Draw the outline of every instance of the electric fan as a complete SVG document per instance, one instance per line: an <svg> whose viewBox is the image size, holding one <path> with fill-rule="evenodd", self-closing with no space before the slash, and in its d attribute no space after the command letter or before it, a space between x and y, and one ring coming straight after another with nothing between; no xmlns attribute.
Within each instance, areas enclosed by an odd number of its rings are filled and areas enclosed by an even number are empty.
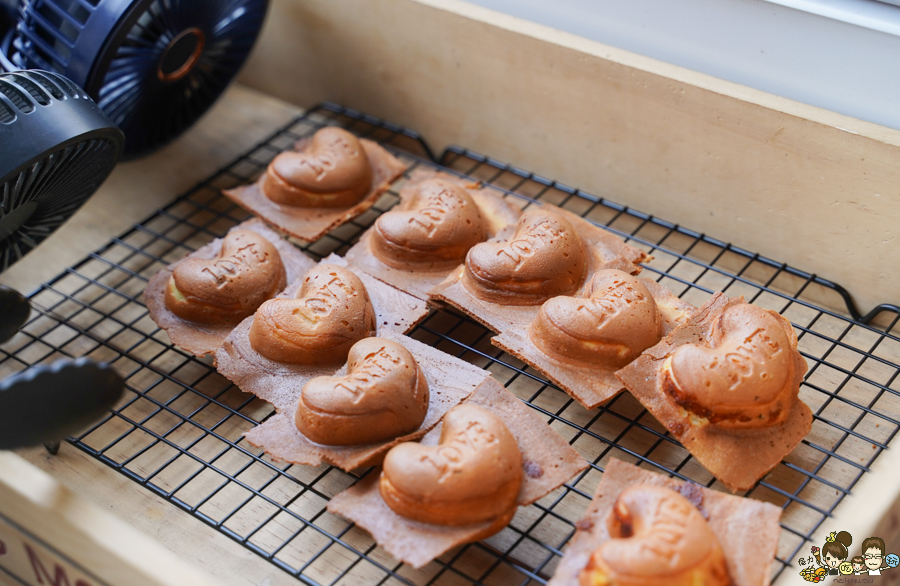
<svg viewBox="0 0 900 586"><path fill-rule="evenodd" d="M18 0L0 0L7 13L18 24L5 35L0 53L5 69L43 69L63 74L85 90L126 134L125 157L129 158L155 150L174 139L195 122L218 98L242 66L254 44L265 16L269 0Z"/></svg>
<svg viewBox="0 0 900 586"><path fill-rule="evenodd" d="M13 73L0 73L0 272L35 247L70 216L92 195L113 169L122 151L124 136L82 89L58 74L38 71L20 71ZM122 378L106 365L80 359L60 361L51 366L33 366L0 382L0 450L42 443L54 454L59 447L59 440L99 417L117 401L124 388ZM28 300L13 290L0 286L0 344L11 338L26 321L31 310Z"/></svg>
<svg viewBox="0 0 900 586"><path fill-rule="evenodd" d="M0 74L0 272L29 252L64 222L92 195L113 169L122 151L124 137L86 94L69 81L55 73L32 71Z"/></svg>

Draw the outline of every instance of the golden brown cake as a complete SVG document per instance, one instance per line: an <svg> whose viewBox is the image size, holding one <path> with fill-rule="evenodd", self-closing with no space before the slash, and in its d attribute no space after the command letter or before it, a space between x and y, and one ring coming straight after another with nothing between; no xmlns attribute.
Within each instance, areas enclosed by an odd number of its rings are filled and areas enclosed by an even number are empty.
<svg viewBox="0 0 900 586"><path fill-rule="evenodd" d="M645 347L658 341L655 315L659 317L660 334L666 334L689 319L697 309L675 296L667 289L653 280L637 278L617 269L605 269L597 271L585 289L584 296L552 298L541 307L531 324L520 328L510 328L491 340L492 344L534 368L588 409L593 408L624 391L624 385L614 374L625 362L636 358Z"/></svg>
<svg viewBox="0 0 900 586"><path fill-rule="evenodd" d="M516 502L523 479L522 458L517 442L501 419L489 411L476 405L462 404L446 414L438 447L407 443L394 447L386 456L380 480L380 493L386 504L399 515L417 521L439 525L462 526L497 520L505 527L517 508Z"/></svg>
<svg viewBox="0 0 900 586"><path fill-rule="evenodd" d="M316 132L307 147L301 152L286 151L280 154L270 163L263 184L263 191L270 200L282 205L298 207L343 207L355 204L369 192L372 184L373 170L359 139L348 131L337 127L325 127Z"/></svg>
<svg viewBox="0 0 900 586"><path fill-rule="evenodd" d="M345 130L335 127L327 127L319 130L311 137L304 138L297 142L293 149L277 155L257 182L222 191L224 195L250 212L294 237L311 242L316 240L332 229L358 216L370 208L375 202L406 169L407 165L374 141L359 138Z"/></svg>
<svg viewBox="0 0 900 586"><path fill-rule="evenodd" d="M326 264L317 266L308 273L296 299L273 299L259 306L249 332L250 346L261 355L276 362L295 364L339 363L344 361L352 345L362 339L376 334L375 313L365 287L355 273L336 265Z"/></svg>
<svg viewBox="0 0 900 586"><path fill-rule="evenodd" d="M417 198L409 200L409 205L402 205L382 215L376 220L371 235L370 245L372 254L388 266L396 269L431 272L448 270L460 264L472 246L486 240L488 233L488 225L479 208L467 190L457 183L436 177L418 184Z"/></svg>
<svg viewBox="0 0 900 586"><path fill-rule="evenodd" d="M503 305L539 305L554 295L571 295L581 286L587 267L587 256L582 240L572 224L563 216L548 208L542 207L527 210L522 214L514 234L507 240L485 242L472 247L467 255L462 281L467 290L480 299Z"/></svg>
<svg viewBox="0 0 900 586"><path fill-rule="evenodd" d="M594 551L585 567L579 574L579 586L727 586L731 584L722 549L717 538L696 506L679 493L669 488L641 484L629 487L618 495L605 522L610 538Z"/></svg>
<svg viewBox="0 0 900 586"><path fill-rule="evenodd" d="M577 522L575 534L564 547L564 554L547 586L619 585L640 586L708 586L726 584L730 586L769 586L771 565L779 545L781 508L772 504L722 493L691 482L673 478L612 458L606 464L602 478L582 519Z"/></svg>
<svg viewBox="0 0 900 586"><path fill-rule="evenodd" d="M615 373L628 389L704 466L733 491L749 489L795 447L811 428L813 417L808 406L799 399L799 387L808 366L797 349L797 338L790 323L775 312L745 304L743 298L731 299L718 292L701 307L691 319L671 332L655 346L646 350L637 360Z"/></svg>
<svg viewBox="0 0 900 586"><path fill-rule="evenodd" d="M654 298L641 279L616 269L607 269L596 272L582 297L557 296L544 303L529 330L530 339L541 351L564 361L618 369L629 363L647 348L657 343L662 335L662 320Z"/></svg>
<svg viewBox="0 0 900 586"><path fill-rule="evenodd" d="M296 428L308 439L319 444L347 446L371 444L405 435L418 429L424 420L429 407L429 387L425 376L412 354L400 344L384 338L365 338L353 345L348 356L348 373L342 376L323 376L312 379L303 387L295 416Z"/></svg>
<svg viewBox="0 0 900 586"><path fill-rule="evenodd" d="M761 428L783 423L787 418L798 391L794 384L795 361L791 351L796 345L792 328L776 313L748 304L737 304L727 308L712 322L706 343L681 345L664 363L663 390L681 407L698 419L698 423L715 424L723 428Z"/></svg>
<svg viewBox="0 0 900 586"><path fill-rule="evenodd" d="M271 242L258 233L250 230L233 230L224 238L219 256L213 259L188 258L173 270L165 291L165 305L172 313L184 320L204 324L236 324L246 317L254 313L263 302L273 297L287 285L285 269L278 251Z"/></svg>

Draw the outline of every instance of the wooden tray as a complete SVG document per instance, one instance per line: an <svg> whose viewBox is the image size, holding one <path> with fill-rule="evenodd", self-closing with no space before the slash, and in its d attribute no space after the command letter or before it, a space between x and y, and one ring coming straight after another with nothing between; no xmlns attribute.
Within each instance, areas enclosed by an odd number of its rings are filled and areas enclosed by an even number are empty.
<svg viewBox="0 0 900 586"><path fill-rule="evenodd" d="M756 303L784 311L797 326L813 371L804 393L820 414L810 439L750 495L786 506L780 556L793 565L778 576L777 584L794 583L800 568L796 560L831 531L848 530L858 542L870 535L883 536L890 552L900 549L896 480L900 457L884 448L895 434L900 416L897 397L898 332L892 320L879 323L890 334L846 320L844 298L813 279L742 253L746 248L830 277L851 289L864 311L881 301L897 301L893 249L880 241L898 218L896 198L865 199L865 209L845 205L837 215L820 203L840 195L841 205L861 200L864 190L898 184L898 133L747 90L452 1L363 3L275 0L264 39L243 79L266 93L236 87L186 138L149 159L121 166L83 212L0 280L26 292L53 277L290 120L298 110L265 94L279 95L306 105L326 95L423 131L436 147L456 142L686 225L742 247L737 249L608 204L584 200L570 189L460 151L450 151L443 163L504 188L565 205L634 238L658 258L650 267L667 275L663 282L696 303L713 288L756 297ZM150 473L167 460L166 446L139 426L122 428L127 437L96 458L67 444L56 458L34 449L18 454L73 491L70 499L92 501L226 584L295 584L292 576L237 542L254 520L267 520L275 539L296 530L297 515L311 524L283 556L272 555L272 542L252 545L303 579L320 583L376 582L394 575L416 583L479 579L493 583L542 582L598 480L605 458L646 459L702 481L704 472L626 397L604 409L585 412L490 346L489 334L444 312L418 333L459 354L452 337L475 349L465 355L504 376L511 389L537 408L596 465L557 494L522 512L512 531L486 545L469 546L421 573L397 567L361 533L320 512L322 500L354 479L327 469L288 470L231 445L214 463L215 447L200 445L190 459L204 471L197 494L213 491L218 465L229 474L250 462L240 479L255 483L278 479L274 504L252 499L239 509L241 522L211 529L242 500L230 480L221 490L222 501L189 513L197 501L168 502ZM261 146L155 218L150 231L133 231L43 291L40 304L67 320L66 312L87 304L103 320L67 327L50 314L34 320L20 339L0 348L0 376L61 354L87 353L122 364L134 397L162 386L191 399L167 412L172 425L192 414L205 438L212 430L233 443L248 421L231 415L221 424L203 403L217 393L232 396L203 362L185 358L145 322L137 299L147 273L227 229L240 215L218 203L217 189L250 178L291 138ZM309 249L320 254L343 246L374 218L370 215ZM34 535L59 550L60 529L34 526ZM792 177L765 172L786 153L793 158ZM157 408L139 400L127 415L135 422L150 414ZM746 202L787 206L758 217ZM242 413L251 420L266 416L265 407L250 402ZM695 155L711 144L715 170ZM25 477L14 471L0 477L7 487ZM292 484L306 487L292 504ZM157 262L133 253L146 247ZM850 238L840 226L860 226ZM201 228L182 232L185 219ZM150 337L147 347L129 345ZM110 556L114 566L131 564Z"/></svg>

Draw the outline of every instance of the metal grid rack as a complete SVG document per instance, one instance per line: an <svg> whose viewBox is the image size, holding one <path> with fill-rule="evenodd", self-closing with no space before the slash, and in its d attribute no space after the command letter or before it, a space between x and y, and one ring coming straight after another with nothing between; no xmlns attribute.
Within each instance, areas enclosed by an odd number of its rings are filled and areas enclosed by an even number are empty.
<svg viewBox="0 0 900 586"><path fill-rule="evenodd" d="M275 462L244 441L241 434L273 413L272 406L243 392L215 372L210 359L198 359L176 348L149 318L140 297L151 275L249 217L218 191L254 180L276 154L324 125L339 125L386 145L410 165L437 168L478 179L514 197L552 202L604 226L656 257L644 270L677 294L698 306L717 290L778 311L793 322L810 369L800 393L816 414L811 432L798 448L745 495L783 507L782 532L772 578L784 570L900 429L900 329L897 308L887 305L863 319L883 322L880 328L863 324L843 290L822 279L677 226L459 148L449 148L436 164L427 146L412 131L327 103L305 114L165 208L34 292L30 298L37 311L19 334L0 349L0 379L36 363L84 355L113 364L127 379L126 396L108 417L69 442L308 584L543 584L549 579L611 456L724 490L627 392L599 408L587 410L522 363L490 346L491 332L454 310L433 311L410 335L485 368L542 416L592 464L588 469L534 505L521 509L508 528L486 541L457 548L418 571L394 561L363 531L325 510L328 499L360 477L328 466L293 466ZM313 257L344 253L377 216L395 204L402 180L368 212L304 248Z"/></svg>

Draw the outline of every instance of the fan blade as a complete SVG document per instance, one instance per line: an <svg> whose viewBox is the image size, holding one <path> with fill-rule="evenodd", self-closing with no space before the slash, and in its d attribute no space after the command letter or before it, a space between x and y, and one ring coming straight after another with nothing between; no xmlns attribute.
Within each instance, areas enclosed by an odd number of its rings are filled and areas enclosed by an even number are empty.
<svg viewBox="0 0 900 586"><path fill-rule="evenodd" d="M197 2L193 0L153 0L146 4L115 51L99 86L98 104L126 133L126 152L128 156L145 153L171 141L193 124L220 96L246 59L259 33L268 5L268 0L227 0L220 2ZM197 29L203 51L187 72L171 79L165 78L160 69L173 42L187 31Z"/></svg>

